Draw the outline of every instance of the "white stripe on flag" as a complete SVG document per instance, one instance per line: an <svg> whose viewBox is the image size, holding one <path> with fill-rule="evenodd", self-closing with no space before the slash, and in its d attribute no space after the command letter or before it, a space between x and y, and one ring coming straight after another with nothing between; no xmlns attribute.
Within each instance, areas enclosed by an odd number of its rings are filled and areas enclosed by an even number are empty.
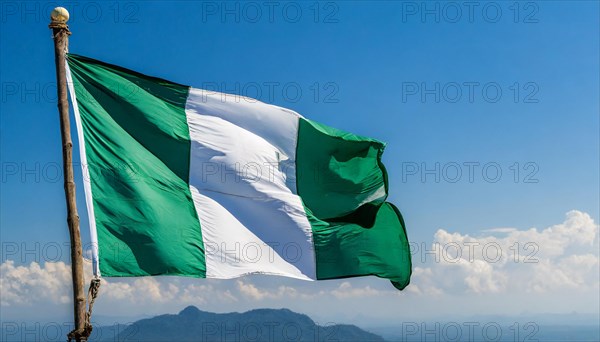
<svg viewBox="0 0 600 342"><path fill-rule="evenodd" d="M186 114L191 137L190 188L199 217L205 248L207 278L231 278L253 273L280 275L304 279L316 279L316 265L312 239L312 230L300 199L296 194L295 155L299 115L291 111L246 98L201 90L191 88L186 105Z"/></svg>

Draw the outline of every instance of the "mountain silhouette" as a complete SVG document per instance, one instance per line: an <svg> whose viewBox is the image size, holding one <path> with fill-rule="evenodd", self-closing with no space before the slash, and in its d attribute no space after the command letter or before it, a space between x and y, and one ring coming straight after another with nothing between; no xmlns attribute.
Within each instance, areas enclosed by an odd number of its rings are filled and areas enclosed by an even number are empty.
<svg viewBox="0 0 600 342"><path fill-rule="evenodd" d="M354 325L332 324L318 325L307 315L296 313L287 309L258 309L240 313L224 313L220 314L202 311L193 306L188 306L177 315L167 314L137 321L127 326L112 327L99 327L91 334L94 341L191 341L212 342L239 341L256 342L299 341L314 342L321 341L354 342L385 341L382 337L363 330Z"/></svg>

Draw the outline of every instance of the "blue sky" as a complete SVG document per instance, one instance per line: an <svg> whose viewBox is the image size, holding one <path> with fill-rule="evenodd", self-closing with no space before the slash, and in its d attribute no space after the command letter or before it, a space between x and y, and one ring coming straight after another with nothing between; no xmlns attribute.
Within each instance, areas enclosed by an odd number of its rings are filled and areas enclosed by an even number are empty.
<svg viewBox="0 0 600 342"><path fill-rule="evenodd" d="M540 259L552 276L554 267L590 254L589 265L597 265L599 201L599 8L597 2L473 2L472 13L465 2L275 2L239 2L153 1L145 2L64 2L71 13L70 51L185 84L245 95L298 111L308 118L345 130L388 142L384 159L390 178L390 198L405 215L410 240L418 244L473 237L538 243ZM55 101L53 48L47 17L56 2L2 2L0 65L2 87L1 134L2 183L0 224L5 274L20 264L30 268L32 262L59 261L49 249L68 241L62 180L56 171L61 162L60 134ZM416 291L399 296L389 292L389 282L370 278L309 284L288 280L257 277L217 284L238 299L222 307L205 300L206 307L223 311L265 306L287 306L312 311L299 294L348 293L327 304L340 309L322 309L323 314L337 315L366 298L390 315L395 309L389 304L423 303ZM430 282L443 291L437 303L448 303L442 314L461 302L463 314L523 312L598 312L597 269L581 288L560 283L532 297L508 285L495 292L493 285L473 287L468 274L455 282L466 289L444 288L434 276L455 277L430 265L415 263L415 267L433 272L433 278L417 283L422 295ZM496 271L503 276L489 281L504 284L528 272L542 272L541 268L527 271L514 265ZM214 284L200 280L160 278L161 290L173 283L181 288ZM78 171L78 203L85 243L87 223L81 177ZM184 304L178 303L126 311L124 315L176 310ZM561 239L551 232L523 236L532 226L540 231L557 224L567 230ZM582 292L546 305L546 299L575 289ZM16 315L27 311L28 305L14 301L9 312ZM421 315L435 314L434 303L427 299ZM295 298L280 291L280 285L296 290ZM111 307L99 304L100 315L108 315ZM572 238L584 231L590 243ZM559 243L560 253L550 252ZM63 246L63 262L68 260ZM444 233L456 235L448 240Z"/></svg>

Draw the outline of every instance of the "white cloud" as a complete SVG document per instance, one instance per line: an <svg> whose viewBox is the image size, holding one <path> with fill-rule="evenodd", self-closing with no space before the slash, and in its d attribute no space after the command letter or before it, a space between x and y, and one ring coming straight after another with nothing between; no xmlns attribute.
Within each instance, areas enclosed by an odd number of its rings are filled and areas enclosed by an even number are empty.
<svg viewBox="0 0 600 342"><path fill-rule="evenodd" d="M246 283L241 280L237 280L238 290L239 288L240 294L241 293L246 296L256 300L260 300L268 296L269 294L268 292L259 290L255 285L250 283Z"/></svg>
<svg viewBox="0 0 600 342"><path fill-rule="evenodd" d="M342 299L356 297L360 298L365 297L376 296L381 295L386 293L390 293L390 291L382 291L374 289L369 286L361 287L353 287L351 283L347 281L344 281L335 289L329 292L338 299Z"/></svg>
<svg viewBox="0 0 600 342"><path fill-rule="evenodd" d="M348 301L377 297L383 300L423 295L434 299L456 294L498 294L525 293L540 295L568 290L574 293L597 292L599 288L598 226L588 214L577 211L567 212L565 222L540 230L534 228L522 230L511 228L484 230L479 237L439 229L433 236L434 245L420 246L413 256L413 274L410 286L402 294L387 284L373 279L328 281L318 284L275 278L270 282L253 282L253 278L242 278L235 281L202 280L174 277L117 278L103 279L97 304L106 306L136 304L129 307L147 308L168 306L173 307L196 305L206 308L222 308L224 303L248 304L248 299L254 302L284 301L288 303L322 299ZM28 265L18 266L10 259L0 265L1 306L30 306L37 303L69 303L71 299L71 283L70 266L60 262L47 262L43 265L33 262ZM91 268L88 263L84 268L89 281Z"/></svg>
<svg viewBox="0 0 600 342"><path fill-rule="evenodd" d="M68 303L72 301L71 284L71 267L63 262L47 262L43 265L33 262L24 266L15 266L14 261L8 260L0 265L0 289L2 306L21 305L30 305L43 302L58 303ZM117 280L103 278L98 296L103 298L103 302L110 303L155 304L168 303L201 304L213 300L231 302L238 300L228 289L219 290L210 284L181 284L181 280L176 278L154 277L142 277L140 278L125 278ZM91 277L91 264L84 260L86 287Z"/></svg>
<svg viewBox="0 0 600 342"><path fill-rule="evenodd" d="M318 295L325 293L321 291L316 293L304 293L294 287L290 286L281 285L274 289L261 289L251 282L240 279L236 281L238 291L242 295L248 298L258 301L266 299L299 298L305 299L312 298Z"/></svg>
<svg viewBox="0 0 600 342"><path fill-rule="evenodd" d="M70 267L61 262L53 263L46 263L45 268L34 262L27 266L15 266L14 261L8 260L0 265L0 305L4 306L17 305L30 305L40 299L44 299L53 303L67 303L70 299L70 292L71 286L65 286L65 284L71 284Z"/></svg>
<svg viewBox="0 0 600 342"><path fill-rule="evenodd" d="M250 282L242 280L237 280L237 286L240 293L246 297L258 301L268 299L285 299L283 298L293 299L297 298L304 299L312 299L318 297L334 297L338 299L359 298L384 295L389 294L395 295L400 292L392 288L388 290L378 290L368 285L364 286L353 286L351 281L343 281L336 287L327 291L323 290L317 291L303 291L291 286L279 286L274 289L260 288Z"/></svg>
<svg viewBox="0 0 600 342"><path fill-rule="evenodd" d="M123 300L127 300L133 303L141 303L149 301L155 303L161 303L170 302L176 299L180 291L179 287L172 283L160 282L155 278L147 277L137 278L131 283L103 281L100 290L101 295L112 299Z"/></svg>
<svg viewBox="0 0 600 342"><path fill-rule="evenodd" d="M421 265L414 268L412 283L409 291L420 294L443 293L505 293L511 291L534 293L544 293L563 290L598 291L599 285L598 226L588 214L578 211L569 211L563 223L540 230L534 228L523 230L508 228L485 230L496 234L474 237L467 234L453 233L441 229L436 232L432 246L418 250L413 256L413 265Z"/></svg>

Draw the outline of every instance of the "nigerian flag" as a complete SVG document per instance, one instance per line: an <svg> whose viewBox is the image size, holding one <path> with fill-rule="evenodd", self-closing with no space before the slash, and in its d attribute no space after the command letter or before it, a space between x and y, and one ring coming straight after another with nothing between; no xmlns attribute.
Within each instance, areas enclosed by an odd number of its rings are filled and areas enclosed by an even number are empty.
<svg viewBox="0 0 600 342"><path fill-rule="evenodd" d="M410 252L403 219L398 209L386 201L388 190L387 174L381 160L385 144L377 140L359 136L316 123L291 110L243 97L192 88L77 55L69 53L67 75L77 126L93 250L93 274L114 277L172 275L225 279L251 274L277 275L309 280L316 280L371 275L389 279L400 290L408 285L411 273Z"/></svg>

